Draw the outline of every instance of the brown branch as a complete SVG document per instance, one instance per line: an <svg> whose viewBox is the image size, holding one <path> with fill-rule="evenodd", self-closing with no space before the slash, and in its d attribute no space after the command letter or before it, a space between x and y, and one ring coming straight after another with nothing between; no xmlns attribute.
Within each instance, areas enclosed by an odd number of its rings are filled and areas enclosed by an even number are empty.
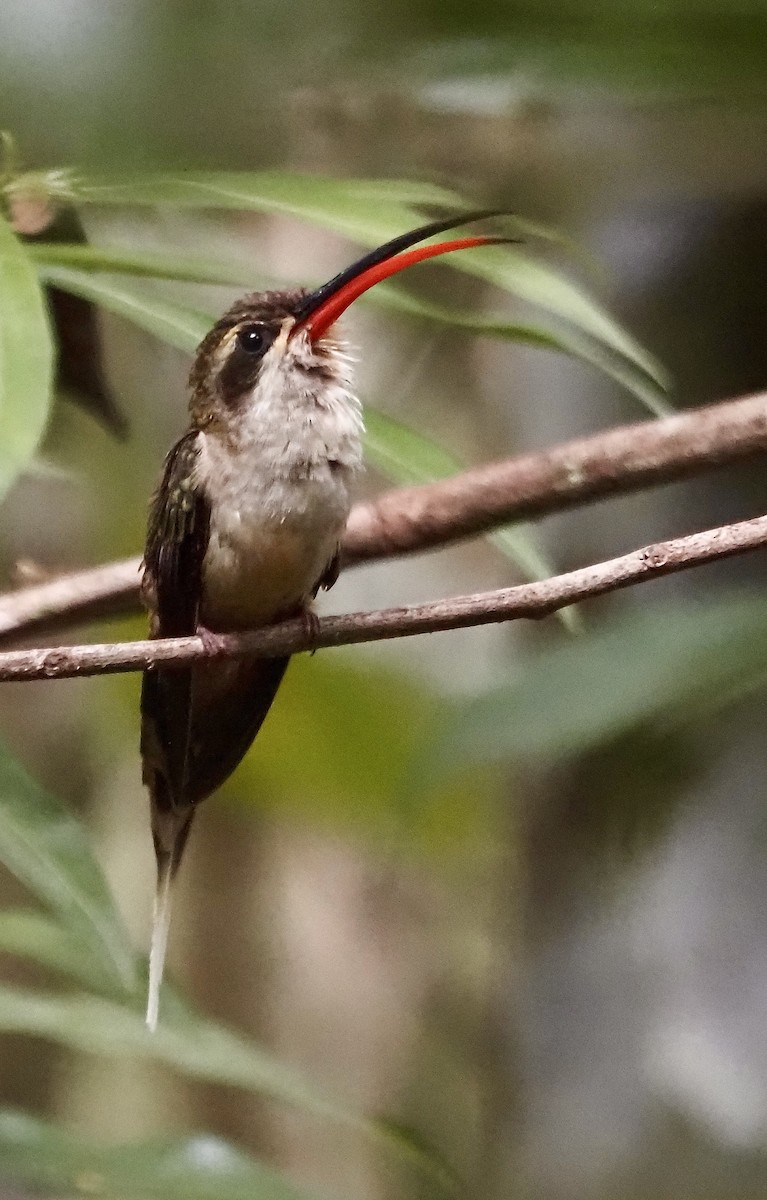
<svg viewBox="0 0 767 1200"><path fill-rule="evenodd" d="M388 639L525 618L540 618L570 604L648 580L767 546L767 516L644 547L624 556L534 583L406 607L331 616L319 619L317 632L312 634L303 620L291 620L265 629L221 637L221 648L211 652L198 637L14 651L0 654L0 681L24 681L134 671L161 663L166 667L179 667L208 658L235 658L255 654L272 657L311 649Z"/></svg>
<svg viewBox="0 0 767 1200"><path fill-rule="evenodd" d="M508 521L539 517L602 498L684 478L767 450L767 392L656 420L623 426L563 444L549 450L475 468L438 483L401 489L388 493L369 504L357 506L351 514L344 542L344 560L352 563L420 551L481 533Z"/></svg>
<svg viewBox="0 0 767 1200"><path fill-rule="evenodd" d="M508 521L541 516L608 496L687 477L717 466L767 451L767 394L758 394L659 420L618 427L549 450L479 467L438 483L395 490L353 509L343 543L344 565L418 552L479 534ZM75 574L0 597L0 642L24 630L57 628L83 619L136 609L138 602L138 559L130 559Z"/></svg>
<svg viewBox="0 0 767 1200"><path fill-rule="evenodd" d="M73 573L62 575L48 581L31 585L0 595L0 645L18 638L22 633L52 630L94 619L137 611L139 606L140 558L132 558Z"/></svg>

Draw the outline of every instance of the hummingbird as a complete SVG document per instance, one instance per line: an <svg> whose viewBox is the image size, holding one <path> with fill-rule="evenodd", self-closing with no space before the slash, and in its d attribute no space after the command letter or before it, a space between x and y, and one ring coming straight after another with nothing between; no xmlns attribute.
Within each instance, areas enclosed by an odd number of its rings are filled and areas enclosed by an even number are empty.
<svg viewBox="0 0 767 1200"><path fill-rule="evenodd" d="M218 321L200 344L190 374L190 426L166 456L160 483L151 500L141 589L150 617L151 638L197 635L213 649L218 635L261 627L299 615L312 624L311 604L319 589L330 589L339 574L339 544L351 506L351 485L362 464L363 411L354 390L349 351L336 331L336 321L354 300L380 281L423 260L472 247L511 241L501 237L474 235L418 246L427 239L465 224L502 214L479 210L434 221L393 239L362 257L319 288L256 292L237 301ZM143 673L141 748L143 780L149 792L157 877L150 954L146 1024L155 1030L170 923L172 887L198 806L228 778L252 743L269 710L287 666L288 658L212 660L179 669L152 667Z"/></svg>

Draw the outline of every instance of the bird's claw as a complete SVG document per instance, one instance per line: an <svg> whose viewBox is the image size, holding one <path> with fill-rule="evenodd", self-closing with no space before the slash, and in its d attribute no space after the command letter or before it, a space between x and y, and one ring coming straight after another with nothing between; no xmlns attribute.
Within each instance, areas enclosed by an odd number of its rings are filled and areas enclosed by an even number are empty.
<svg viewBox="0 0 767 1200"><path fill-rule="evenodd" d="M314 655L317 648L316 643L319 637L320 631L320 622L318 617L314 611L310 608L305 608L301 614L301 618L309 644L308 648L310 655Z"/></svg>
<svg viewBox="0 0 767 1200"><path fill-rule="evenodd" d="M202 625L197 625L196 633L202 642L206 652L209 655L217 656L221 654L225 647L225 636L215 632Z"/></svg>

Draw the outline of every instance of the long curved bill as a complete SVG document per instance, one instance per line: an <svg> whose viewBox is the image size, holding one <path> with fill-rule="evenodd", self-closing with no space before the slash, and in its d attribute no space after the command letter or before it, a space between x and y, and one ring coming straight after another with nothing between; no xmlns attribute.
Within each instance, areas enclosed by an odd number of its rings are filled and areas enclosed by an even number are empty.
<svg viewBox="0 0 767 1200"><path fill-rule="evenodd" d="M307 296L296 314L296 322L291 331L290 336L302 331L307 333L312 341L320 338L351 304L366 291L383 280L419 262L456 251L479 246L515 242L513 238L481 235L464 237L410 249L416 244L440 233L467 224L503 214L496 210L482 210L461 214L427 224L391 240L362 257L342 272Z"/></svg>

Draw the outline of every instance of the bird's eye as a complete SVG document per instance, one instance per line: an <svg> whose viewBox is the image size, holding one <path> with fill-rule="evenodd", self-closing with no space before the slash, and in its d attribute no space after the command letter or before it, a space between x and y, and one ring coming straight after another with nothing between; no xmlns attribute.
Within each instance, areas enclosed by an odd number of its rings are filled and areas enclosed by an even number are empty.
<svg viewBox="0 0 767 1200"><path fill-rule="evenodd" d="M249 354L256 355L263 353L268 347L270 340L266 326L254 324L242 327L237 334L237 343L240 349Z"/></svg>

